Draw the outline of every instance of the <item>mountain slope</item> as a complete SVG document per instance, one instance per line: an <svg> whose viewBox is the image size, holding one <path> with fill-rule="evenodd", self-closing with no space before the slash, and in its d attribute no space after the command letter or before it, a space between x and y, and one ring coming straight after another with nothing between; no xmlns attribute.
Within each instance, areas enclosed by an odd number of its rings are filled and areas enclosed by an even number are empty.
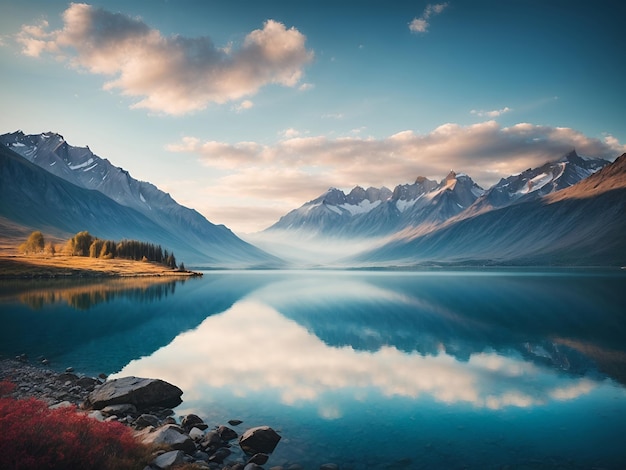
<svg viewBox="0 0 626 470"><path fill-rule="evenodd" d="M238 238L225 226L212 224L196 211L180 205L173 200L170 195L161 191L152 184L136 180L130 176L128 172L93 154L90 149L70 146L60 135L53 133L34 135L26 135L19 131L14 133L0 136L0 142L26 159L43 169L81 188L97 191L122 206L133 210L142 215L153 223L155 233L163 232L174 237L176 244L170 249L191 254L190 263L206 263L242 267L278 263L277 259ZM130 221L118 220L114 217L107 222L113 222L126 230L131 228L123 226Z"/></svg>
<svg viewBox="0 0 626 470"><path fill-rule="evenodd" d="M626 160L626 154L580 183L542 198L512 205L446 224L442 228L424 235L397 239L381 247L355 257L353 261L369 265L458 264L566 265L589 265L622 266L626 264Z"/></svg>
<svg viewBox="0 0 626 470"><path fill-rule="evenodd" d="M513 175L503 179L487 191L470 207L465 215L470 215L516 203L534 200L571 186L585 179L608 164L607 160L595 158L582 158L573 150L558 161L548 162L538 168L528 169L517 175Z"/></svg>

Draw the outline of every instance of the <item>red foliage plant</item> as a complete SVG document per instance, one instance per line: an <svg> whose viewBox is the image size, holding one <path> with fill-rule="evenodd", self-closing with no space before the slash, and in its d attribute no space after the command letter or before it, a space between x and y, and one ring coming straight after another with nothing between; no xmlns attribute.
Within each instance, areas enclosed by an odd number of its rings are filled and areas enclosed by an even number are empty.
<svg viewBox="0 0 626 470"><path fill-rule="evenodd" d="M46 403L32 398L21 400L5 397L0 399L0 468L17 470L66 469L92 469L103 470L143 468L146 451L134 438L130 429L120 423L112 422L100 422L76 411L75 407L70 407L50 410ZM11 387L5 382L0 382L0 396L10 393Z"/></svg>

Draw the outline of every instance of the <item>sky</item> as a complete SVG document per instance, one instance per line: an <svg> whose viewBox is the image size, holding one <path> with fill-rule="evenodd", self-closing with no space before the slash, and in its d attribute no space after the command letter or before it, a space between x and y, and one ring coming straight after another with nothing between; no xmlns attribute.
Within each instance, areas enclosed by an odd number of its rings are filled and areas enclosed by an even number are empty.
<svg viewBox="0 0 626 470"><path fill-rule="evenodd" d="M129 171L134 178L155 184L180 203L241 234L259 231L273 224L281 216L334 187L347 191L357 185L392 188L424 176L440 181L451 170L466 173L485 189L510 175L560 157L574 148L582 156L614 159L626 151L626 37L623 31L626 4L620 0L578 1L543 0L355 1L305 1L177 0L65 2L53 0L0 1L0 132L59 132L71 146L88 146L94 153Z"/></svg>

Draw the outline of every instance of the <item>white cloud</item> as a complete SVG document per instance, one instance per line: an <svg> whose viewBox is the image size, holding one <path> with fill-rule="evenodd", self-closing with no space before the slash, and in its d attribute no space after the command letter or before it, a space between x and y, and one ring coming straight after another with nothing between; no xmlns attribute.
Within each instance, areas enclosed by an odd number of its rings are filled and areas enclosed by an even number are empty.
<svg viewBox="0 0 626 470"><path fill-rule="evenodd" d="M281 132L280 135L287 139L290 139L296 137L300 135L299 131L293 128L288 128Z"/></svg>
<svg viewBox="0 0 626 470"><path fill-rule="evenodd" d="M307 91L315 88L315 85L311 83L302 83L299 87L298 89L301 91Z"/></svg>
<svg viewBox="0 0 626 470"><path fill-rule="evenodd" d="M428 4L420 17L414 18L409 24L409 28L412 32L423 33L427 33L429 25L429 20L432 16L440 14L448 5L447 1L446 3L434 4Z"/></svg>
<svg viewBox="0 0 626 470"><path fill-rule="evenodd" d="M210 316L194 330L180 334L169 344L147 357L132 361L112 378L131 375L145 377L157 376L182 388L185 392L185 406L199 406L210 389L227 389L235 384L239 396L252 400L261 391L271 391L286 405L309 403L318 404L321 417L333 419L341 415L340 399L330 408L325 407L324 398L336 394L357 399L373 393L388 397L395 396L413 399L424 396L439 402L451 404L465 403L477 408L499 409L506 408L531 408L555 401L573 400L599 386L587 378L564 377L548 368L539 367L521 358L501 356L493 352L472 354L467 361L461 361L442 349L434 356L403 352L392 346L384 346L373 352L355 350L351 346L331 347L294 321L286 318L265 299L268 293L283 293L291 299L300 299L292 293L302 287L297 280L278 282L264 289L254 292L219 315ZM313 293L327 302L354 297L362 300L364 294L379 301L392 293L361 283L334 279L324 284L325 290L313 288ZM244 361L224 361L220 353L224 351L244 351L251 343L263 349L262 358L249 356ZM180 356L186 357L188 368L180 368ZM312 299L311 284L307 283L306 299ZM196 370L194 374L186 373L190 369Z"/></svg>
<svg viewBox="0 0 626 470"><path fill-rule="evenodd" d="M103 85L106 90L119 90L123 95L139 99L131 107L175 115L179 115L203 109L211 103L235 101L254 94L264 85L275 84L291 87L297 86L303 75L303 67L313 59L313 52L305 47L306 37L295 28L287 28L281 23L270 19L259 29L250 32L238 49L231 44L222 48L216 47L209 37L188 38L181 36L166 37L139 19L88 5L73 3L63 14L64 28L51 31L47 22L23 26L16 39L22 44L24 54L37 57L46 52L67 61L74 67L112 78Z"/></svg>
<svg viewBox="0 0 626 470"><path fill-rule="evenodd" d="M397 185L411 182L419 175L440 181L452 169L469 174L479 185L487 188L502 178L559 158L574 148L582 155L612 159L625 152L626 146L609 134L600 139L588 137L573 129L521 123L508 127L501 127L496 121L487 121L467 126L451 123L444 124L424 135L407 129L380 140L353 133L350 137L304 136L293 128L282 131L280 139L272 145L250 142L227 143L212 140L204 141L196 137L186 137L166 147L169 151L195 154L206 167L219 170L222 175L213 179L200 200L207 198L215 202L223 197L231 205L247 206L251 212L264 205L274 211L281 207L283 214L318 196L332 186L348 190L357 185L393 188ZM233 227L239 225L236 216L219 220ZM257 230L265 228L278 220L268 218L264 224L259 221Z"/></svg>
<svg viewBox="0 0 626 470"><path fill-rule="evenodd" d="M253 102L249 100L244 100L235 107L236 112L241 112L250 109L254 106Z"/></svg>
<svg viewBox="0 0 626 470"><path fill-rule="evenodd" d="M470 113L477 116L482 117L494 118L502 115L511 111L512 111L512 108L506 107L500 109L487 111L485 110L481 110L471 109Z"/></svg>

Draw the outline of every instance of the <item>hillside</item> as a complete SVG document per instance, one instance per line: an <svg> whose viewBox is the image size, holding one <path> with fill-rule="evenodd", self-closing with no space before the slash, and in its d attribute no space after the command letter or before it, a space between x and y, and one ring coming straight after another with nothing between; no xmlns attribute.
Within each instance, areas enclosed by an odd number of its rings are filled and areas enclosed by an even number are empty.
<svg viewBox="0 0 626 470"><path fill-rule="evenodd" d="M280 260L241 240L223 225L214 225L195 211L179 205L168 195L151 184L133 179L127 172L96 156L89 149L69 146L58 134L49 133L28 136L19 132L0 136L0 177L2 201L0 205L0 216L8 223L24 226L26 230L38 229L53 236L66 237L84 229L101 238L116 239L132 238L160 244L172 251L189 264L222 267L272 266L280 264Z"/></svg>

